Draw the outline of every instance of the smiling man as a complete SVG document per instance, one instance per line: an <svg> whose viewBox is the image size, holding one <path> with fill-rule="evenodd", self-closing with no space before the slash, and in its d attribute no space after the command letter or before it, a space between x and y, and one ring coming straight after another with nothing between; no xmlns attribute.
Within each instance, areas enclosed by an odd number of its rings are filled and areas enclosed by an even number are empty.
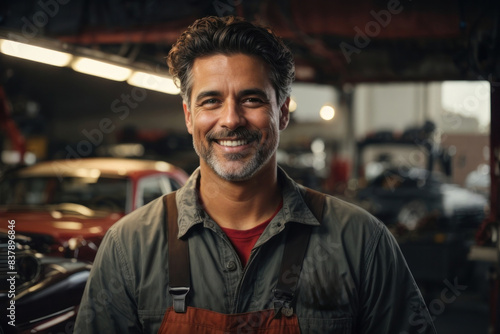
<svg viewBox="0 0 500 334"><path fill-rule="evenodd" d="M258 57L241 54L234 55L216 55L195 59L192 70L193 80L191 108L184 102L184 109L188 130L193 136L194 147L201 159L202 168L213 171L220 177L228 181L241 181L248 180L263 167L276 167L274 156L278 145L278 131L285 129L288 119L288 99L279 106L273 88L267 76L267 66Z"/></svg>
<svg viewBox="0 0 500 334"><path fill-rule="evenodd" d="M194 148L200 158L200 166L181 190L156 200L126 216L109 230L99 250L84 294L74 333L399 333L436 333L429 313L395 240L381 222L357 207L298 185L278 167L276 159L280 131L286 129L289 119L288 103L294 74L293 56L283 42L269 30L234 17L208 17L197 21L184 32L169 53L168 62L172 74L180 83L186 126L193 139Z"/></svg>

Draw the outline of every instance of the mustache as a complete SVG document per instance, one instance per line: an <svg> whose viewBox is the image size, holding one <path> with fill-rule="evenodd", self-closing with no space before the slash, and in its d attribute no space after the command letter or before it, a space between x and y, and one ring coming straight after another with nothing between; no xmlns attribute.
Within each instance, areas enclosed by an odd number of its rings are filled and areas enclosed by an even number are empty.
<svg viewBox="0 0 500 334"><path fill-rule="evenodd" d="M262 136L261 131L247 129L242 127L243 128L238 128L234 130L227 129L215 132L210 131L205 136L207 141L210 142L223 138L234 137L241 139L245 139L250 141L255 140L260 140Z"/></svg>

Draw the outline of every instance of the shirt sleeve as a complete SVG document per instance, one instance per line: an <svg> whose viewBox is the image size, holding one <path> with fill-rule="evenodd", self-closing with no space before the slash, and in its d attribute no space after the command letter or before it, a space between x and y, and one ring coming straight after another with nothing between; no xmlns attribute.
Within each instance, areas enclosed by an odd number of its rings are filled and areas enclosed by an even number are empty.
<svg viewBox="0 0 500 334"><path fill-rule="evenodd" d="M436 333L430 314L399 247L395 239L384 225L374 237L373 247L369 247L366 256L366 263L361 297L362 301L360 333L393 333L402 334L417 333L421 334Z"/></svg>
<svg viewBox="0 0 500 334"><path fill-rule="evenodd" d="M136 301L133 295L134 278L129 264L125 259L123 247L116 236L116 230L112 227L107 233L100 246L87 282L76 320L74 334L88 334L93 333L97 334L106 333L141 333L142 329L138 318Z"/></svg>

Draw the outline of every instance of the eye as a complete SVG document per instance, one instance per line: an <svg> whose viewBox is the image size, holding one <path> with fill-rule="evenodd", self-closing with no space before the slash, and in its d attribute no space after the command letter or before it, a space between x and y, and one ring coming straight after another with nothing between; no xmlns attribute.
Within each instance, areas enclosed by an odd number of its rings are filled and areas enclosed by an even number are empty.
<svg viewBox="0 0 500 334"><path fill-rule="evenodd" d="M218 99L214 98L209 98L205 100L203 100L200 104L201 106L209 108L212 107L214 107L220 104L220 101Z"/></svg>
<svg viewBox="0 0 500 334"><path fill-rule="evenodd" d="M249 97L244 99L243 100L243 104L250 107L257 107L261 106L265 103L261 98L255 97Z"/></svg>

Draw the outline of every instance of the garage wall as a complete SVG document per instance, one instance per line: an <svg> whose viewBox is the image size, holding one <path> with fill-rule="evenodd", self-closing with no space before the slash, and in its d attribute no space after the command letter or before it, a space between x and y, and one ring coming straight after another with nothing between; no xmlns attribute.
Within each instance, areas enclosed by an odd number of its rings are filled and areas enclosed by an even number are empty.
<svg viewBox="0 0 500 334"><path fill-rule="evenodd" d="M436 91L437 86L421 83L393 83L389 84L360 84L356 86L354 105L356 137L359 139L364 137L367 133L384 130L397 131L402 131L408 127L419 126L427 119L436 119L437 108L441 104Z"/></svg>
<svg viewBox="0 0 500 334"><path fill-rule="evenodd" d="M455 96L450 96L449 82L410 83L370 84L360 84L356 86L353 110L354 110L356 135L358 139L364 137L367 133L384 130L401 131L408 127L420 126L427 120L433 121L440 133L454 133L467 134L488 133L488 126L485 117L490 112L489 97L489 85L483 81L451 82L458 85L455 89ZM447 91L443 92L444 85Z"/></svg>

